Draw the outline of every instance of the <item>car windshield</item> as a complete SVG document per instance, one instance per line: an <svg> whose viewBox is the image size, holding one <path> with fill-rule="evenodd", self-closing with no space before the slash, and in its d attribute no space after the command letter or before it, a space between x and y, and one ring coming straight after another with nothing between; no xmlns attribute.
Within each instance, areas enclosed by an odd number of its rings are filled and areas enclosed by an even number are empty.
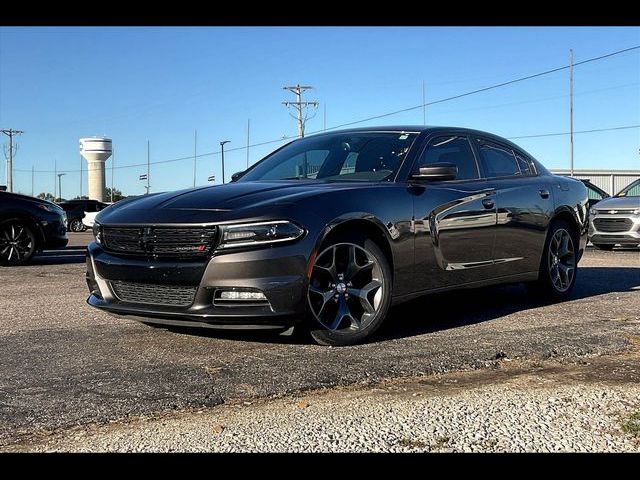
<svg viewBox="0 0 640 480"><path fill-rule="evenodd" d="M640 178L626 187L615 196L619 197L636 197L640 196Z"/></svg>
<svg viewBox="0 0 640 480"><path fill-rule="evenodd" d="M297 140L274 152L247 172L239 181L274 180L299 180L316 179L346 181L388 181L392 180L416 137L417 133L398 132L359 132L321 135Z"/></svg>

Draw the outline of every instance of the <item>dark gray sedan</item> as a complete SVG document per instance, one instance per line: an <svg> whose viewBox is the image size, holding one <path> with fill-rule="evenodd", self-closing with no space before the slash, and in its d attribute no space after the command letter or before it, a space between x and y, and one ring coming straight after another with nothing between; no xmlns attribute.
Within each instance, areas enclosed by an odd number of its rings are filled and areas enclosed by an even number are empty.
<svg viewBox="0 0 640 480"><path fill-rule="evenodd" d="M331 132L294 140L234 177L234 183L145 196L120 202L99 213L94 226L95 241L88 246L88 304L113 314L157 324L222 328L286 328L294 325L308 330L319 344L346 345L363 341L379 328L391 305L432 292L512 282L528 282L535 290L555 299L567 298L575 283L578 264L586 243L588 223L587 188L578 180L555 176L523 149L503 138L481 131L444 127L391 126Z"/></svg>

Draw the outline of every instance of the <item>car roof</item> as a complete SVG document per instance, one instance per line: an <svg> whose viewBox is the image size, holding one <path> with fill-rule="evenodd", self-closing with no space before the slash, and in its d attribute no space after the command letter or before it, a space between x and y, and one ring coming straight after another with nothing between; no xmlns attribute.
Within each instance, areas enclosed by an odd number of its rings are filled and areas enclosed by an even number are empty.
<svg viewBox="0 0 640 480"><path fill-rule="evenodd" d="M518 150L524 150L520 146L501 136L488 132L464 127L448 126L444 126L406 125L389 125L385 126L379 126L359 127L322 132L313 134L313 138L325 135L348 133L367 132L402 132L425 133L437 133L441 132L445 133L453 131L470 135L476 135L496 140L497 141L508 144Z"/></svg>

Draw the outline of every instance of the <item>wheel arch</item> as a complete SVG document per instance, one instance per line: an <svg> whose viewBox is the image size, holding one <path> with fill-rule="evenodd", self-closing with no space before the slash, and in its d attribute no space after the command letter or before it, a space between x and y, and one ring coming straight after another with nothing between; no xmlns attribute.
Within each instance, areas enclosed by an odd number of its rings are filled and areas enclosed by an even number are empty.
<svg viewBox="0 0 640 480"><path fill-rule="evenodd" d="M363 214L356 214L346 217L339 217L330 222L322 231L316 240L310 264L311 266L315 260L315 256L321 251L322 246L333 238L346 232L354 232L363 233L377 244L384 254L388 262L393 277L395 277L394 260L393 250L391 246L390 235L382 222L377 218L371 215Z"/></svg>

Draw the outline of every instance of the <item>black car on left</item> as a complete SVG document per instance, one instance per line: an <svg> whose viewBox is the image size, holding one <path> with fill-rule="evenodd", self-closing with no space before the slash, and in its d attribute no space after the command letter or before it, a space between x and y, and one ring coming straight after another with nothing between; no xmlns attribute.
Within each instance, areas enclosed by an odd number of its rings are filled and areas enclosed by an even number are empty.
<svg viewBox="0 0 640 480"><path fill-rule="evenodd" d="M24 195L0 191L0 266L13 266L25 264L38 252L46 248L64 248L68 242L66 230L66 214L62 208L51 202Z"/></svg>

